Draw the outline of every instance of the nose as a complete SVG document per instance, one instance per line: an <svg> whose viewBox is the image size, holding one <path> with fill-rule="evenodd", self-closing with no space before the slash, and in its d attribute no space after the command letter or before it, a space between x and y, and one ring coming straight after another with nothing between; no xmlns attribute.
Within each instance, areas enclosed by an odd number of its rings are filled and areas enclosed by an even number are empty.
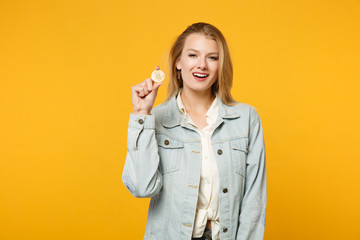
<svg viewBox="0 0 360 240"><path fill-rule="evenodd" d="M199 69L203 69L202 70L207 68L207 64L206 59L205 57L201 57L199 58L198 67Z"/></svg>

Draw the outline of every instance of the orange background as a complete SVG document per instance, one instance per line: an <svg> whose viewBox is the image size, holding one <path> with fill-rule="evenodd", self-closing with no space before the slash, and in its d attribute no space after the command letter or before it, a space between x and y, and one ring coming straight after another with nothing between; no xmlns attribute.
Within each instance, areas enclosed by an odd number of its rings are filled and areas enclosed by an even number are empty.
<svg viewBox="0 0 360 240"><path fill-rule="evenodd" d="M156 65L167 71L166 57L173 40L191 23L201 21L212 23L220 29L228 40L234 64L234 86L232 92L236 99L256 107L262 119L267 153L268 197L266 240L300 240L307 239L360 240L360 155L359 151L360 121L360 0L326 1L315 0L231 1L93 1L0 1L0 239L4 240L143 239L149 199L135 199L122 184L121 177L126 155L126 139L129 114L132 110L130 87L148 78ZM156 104L164 100L167 87L161 86Z"/></svg>

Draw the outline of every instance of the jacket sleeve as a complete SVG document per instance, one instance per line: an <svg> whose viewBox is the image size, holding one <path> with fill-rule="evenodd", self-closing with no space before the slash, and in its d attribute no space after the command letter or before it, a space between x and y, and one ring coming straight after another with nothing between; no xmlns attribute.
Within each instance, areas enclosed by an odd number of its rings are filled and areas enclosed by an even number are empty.
<svg viewBox="0 0 360 240"><path fill-rule="evenodd" d="M241 205L241 212L239 218L239 226L237 232L237 240L261 240L264 238L265 222L267 194L266 185L266 162L265 149L262 125L260 118L253 108L251 108L251 113L249 143L247 161L244 196Z"/></svg>
<svg viewBox="0 0 360 240"><path fill-rule="evenodd" d="M158 171L159 163L159 158L157 141L155 137L155 117L152 115L143 115L130 113L127 143L127 154L122 176L122 180L125 186L126 186L133 196L142 198L151 197L158 194L162 187L162 174Z"/></svg>

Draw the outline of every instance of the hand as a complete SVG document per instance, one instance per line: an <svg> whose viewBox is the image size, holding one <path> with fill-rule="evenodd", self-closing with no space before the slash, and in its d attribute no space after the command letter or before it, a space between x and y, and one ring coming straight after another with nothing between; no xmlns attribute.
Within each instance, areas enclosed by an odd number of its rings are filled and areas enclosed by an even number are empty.
<svg viewBox="0 0 360 240"><path fill-rule="evenodd" d="M150 113L156 98L158 89L162 84L162 82L156 82L155 84L151 78L147 78L147 79L131 88L132 95L133 113L138 114L143 114L150 115ZM157 65L156 70L160 69Z"/></svg>

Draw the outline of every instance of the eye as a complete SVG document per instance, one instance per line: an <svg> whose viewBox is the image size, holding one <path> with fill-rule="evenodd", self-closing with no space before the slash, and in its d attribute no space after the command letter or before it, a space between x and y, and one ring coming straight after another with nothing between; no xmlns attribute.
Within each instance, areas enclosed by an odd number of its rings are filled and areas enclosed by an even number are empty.
<svg viewBox="0 0 360 240"><path fill-rule="evenodd" d="M214 56L210 56L211 61L212 60L216 60L214 61L218 60L218 57Z"/></svg>
<svg viewBox="0 0 360 240"><path fill-rule="evenodd" d="M195 57L196 55L194 54L190 54L187 56L191 57Z"/></svg>

